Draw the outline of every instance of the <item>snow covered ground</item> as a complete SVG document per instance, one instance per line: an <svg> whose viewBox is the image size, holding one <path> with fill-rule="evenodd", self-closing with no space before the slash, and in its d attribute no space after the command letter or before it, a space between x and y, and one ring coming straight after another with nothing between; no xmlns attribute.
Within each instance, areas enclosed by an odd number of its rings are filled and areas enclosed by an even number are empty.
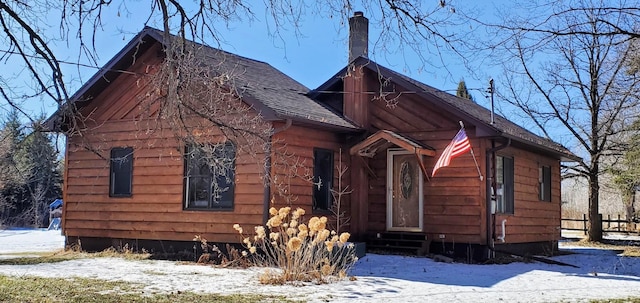
<svg viewBox="0 0 640 303"><path fill-rule="evenodd" d="M258 281L261 268L239 269L226 269L193 264L153 260L133 261L116 258L96 258L35 265L0 265L0 274L18 276L30 275L48 277L83 277L143 283L147 292L189 291L226 294L243 293L278 294L311 302L477 302L581 302L593 299L640 297L640 258L619 257L614 251L571 246L563 243L562 249L569 250L576 254L554 257L554 260L580 266L576 268L542 263L514 263L503 265L475 265L439 263L427 258L376 255L370 254L359 260L351 274L355 276L355 280L323 285L289 286L275 286L261 285ZM0 230L0 258L11 257L14 253L52 251L63 249L63 239L59 231L27 230Z"/></svg>

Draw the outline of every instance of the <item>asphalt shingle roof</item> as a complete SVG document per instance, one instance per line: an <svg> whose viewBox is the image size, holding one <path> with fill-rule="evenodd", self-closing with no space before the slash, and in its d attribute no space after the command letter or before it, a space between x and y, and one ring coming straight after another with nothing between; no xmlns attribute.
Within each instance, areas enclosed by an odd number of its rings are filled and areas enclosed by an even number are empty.
<svg viewBox="0 0 640 303"><path fill-rule="evenodd" d="M207 58L206 62L217 72L228 74L230 81L242 98L255 100L274 112L277 118L324 124L349 129L358 129L352 124L336 113L305 95L311 90L267 63L233 54L228 52L204 45L196 44ZM159 30L148 27L144 29L158 40L162 42L163 32Z"/></svg>

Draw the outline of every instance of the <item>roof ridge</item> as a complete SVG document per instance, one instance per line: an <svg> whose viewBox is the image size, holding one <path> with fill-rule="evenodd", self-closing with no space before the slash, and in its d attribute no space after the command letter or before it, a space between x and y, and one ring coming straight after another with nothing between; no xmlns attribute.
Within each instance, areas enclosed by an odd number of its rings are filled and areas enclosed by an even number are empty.
<svg viewBox="0 0 640 303"><path fill-rule="evenodd" d="M216 47L214 47L204 43L195 41L187 38L186 41L193 43L199 46L205 47L209 49L217 51L222 52L235 57L240 58L259 63L265 64L271 66L268 62L260 60L255 59L241 55ZM152 31L158 34L164 34L164 30L159 29L151 26L145 25L143 31ZM171 38L180 38L180 37L170 32ZM158 41L160 42L164 44L164 41Z"/></svg>
<svg viewBox="0 0 640 303"><path fill-rule="evenodd" d="M229 55L233 57L262 64L266 65L270 67L294 81L299 85L306 89L305 94L309 92L310 88L295 79L290 77L279 69L269 63L265 61L259 60L241 55L232 52L216 47L211 46L204 43L194 41L190 39L185 40L189 42L202 47ZM165 31L146 25L142 31L153 32L159 35L163 35ZM174 34L169 34L175 38L180 38ZM163 40L158 42L160 42L164 44Z"/></svg>

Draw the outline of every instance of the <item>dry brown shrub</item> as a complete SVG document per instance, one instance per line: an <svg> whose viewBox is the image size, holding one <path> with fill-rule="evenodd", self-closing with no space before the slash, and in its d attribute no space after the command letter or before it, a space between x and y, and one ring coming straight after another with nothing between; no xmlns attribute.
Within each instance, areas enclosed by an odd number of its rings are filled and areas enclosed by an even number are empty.
<svg viewBox="0 0 640 303"><path fill-rule="evenodd" d="M260 278L260 282L266 284L283 284L293 282L301 282L326 283L346 278L348 271L357 259L354 248L352 243L348 243L349 233L343 233L339 234L326 228L327 224L327 217L313 217L304 223L303 217L305 212L300 207L292 212L290 207L284 207L279 209L271 208L270 213L271 217L265 226L255 226L253 236L246 235L241 225L235 224L234 227L243 238L243 242L255 265L269 267Z"/></svg>

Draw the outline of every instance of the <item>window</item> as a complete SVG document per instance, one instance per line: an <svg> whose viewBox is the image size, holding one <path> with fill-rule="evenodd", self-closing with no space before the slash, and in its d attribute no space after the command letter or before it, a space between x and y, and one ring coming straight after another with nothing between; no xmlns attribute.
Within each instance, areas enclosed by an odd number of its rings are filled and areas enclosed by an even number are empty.
<svg viewBox="0 0 640 303"><path fill-rule="evenodd" d="M551 166L539 166L539 195L540 201L544 201L551 202Z"/></svg>
<svg viewBox="0 0 640 303"><path fill-rule="evenodd" d="M235 161L236 151L235 146L229 142L224 144L216 145L187 146L185 152L185 170L184 179L185 209L233 209L235 178Z"/></svg>
<svg viewBox="0 0 640 303"><path fill-rule="evenodd" d="M496 191L496 211L499 213L503 213L514 214L514 163L513 158L509 158L498 155L496 163L496 184L497 182Z"/></svg>
<svg viewBox="0 0 640 303"><path fill-rule="evenodd" d="M133 147L120 147L118 148L112 148L110 154L110 186L109 197L130 197L132 194L132 177Z"/></svg>
<svg viewBox="0 0 640 303"><path fill-rule="evenodd" d="M314 148L314 175L313 182L314 180L313 191L313 210L329 210L332 203L332 194L331 192L333 180L333 165L334 167L333 151L324 149Z"/></svg>

